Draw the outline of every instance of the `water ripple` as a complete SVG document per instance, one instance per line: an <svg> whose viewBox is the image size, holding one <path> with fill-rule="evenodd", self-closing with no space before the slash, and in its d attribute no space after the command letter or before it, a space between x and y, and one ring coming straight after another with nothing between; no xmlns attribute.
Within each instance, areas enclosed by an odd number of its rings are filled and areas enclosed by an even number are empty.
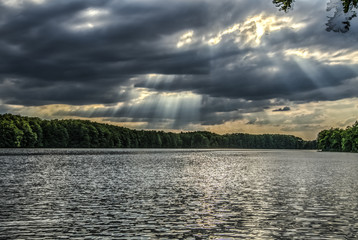
<svg viewBox="0 0 358 240"><path fill-rule="evenodd" d="M233 151L207 150L203 151L187 150L134 150L120 151L108 150L110 154L95 150L71 150L71 154L62 153L58 150L31 150L29 155L25 150L1 150L0 157L0 239L181 239L358 239L358 220L358 163L356 154L320 153L310 151Z"/></svg>

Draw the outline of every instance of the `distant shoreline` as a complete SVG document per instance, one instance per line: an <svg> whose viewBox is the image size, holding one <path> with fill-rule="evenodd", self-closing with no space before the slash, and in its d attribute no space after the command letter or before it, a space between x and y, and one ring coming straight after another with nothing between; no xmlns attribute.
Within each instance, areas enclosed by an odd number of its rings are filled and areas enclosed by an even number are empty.
<svg viewBox="0 0 358 240"><path fill-rule="evenodd" d="M162 153L166 152L171 153L178 153L195 152L199 153L206 152L226 151L231 152L237 151L238 152L264 152L287 151L318 151L314 149L249 149L227 148L206 148L208 149L200 148L202 149L196 148L197 149L191 148L100 148L102 149L96 148L0 148L0 156L45 156L49 155L54 156L81 156L106 155L110 156L117 155L124 155L133 154L133 155L146 153L150 154L157 153Z"/></svg>

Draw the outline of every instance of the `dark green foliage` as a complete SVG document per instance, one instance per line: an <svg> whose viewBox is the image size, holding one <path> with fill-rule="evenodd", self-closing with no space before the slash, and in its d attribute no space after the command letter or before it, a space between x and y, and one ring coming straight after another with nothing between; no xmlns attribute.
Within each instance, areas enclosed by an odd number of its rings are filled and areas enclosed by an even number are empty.
<svg viewBox="0 0 358 240"><path fill-rule="evenodd" d="M304 141L300 138L287 135L269 134L259 135L241 134L243 133L220 135L203 131L174 133L159 131L143 131L133 130L117 126L81 120L42 120L38 118L25 117L8 114L0 115L0 147L34 147L57 148L64 148L68 147L75 148L238 148L295 149L314 149L316 146L315 141ZM345 141L351 141L347 137Z"/></svg>
<svg viewBox="0 0 358 240"><path fill-rule="evenodd" d="M319 133L317 141L318 145L318 149L325 151L352 152L358 152L358 121L352 126L348 126L345 130L336 128L334 129L332 128L328 130L324 130Z"/></svg>
<svg viewBox="0 0 358 240"><path fill-rule="evenodd" d="M358 0L341 0L342 2L343 8L345 13L346 13L351 10L353 9L351 8L357 8L358 4Z"/></svg>
<svg viewBox="0 0 358 240"><path fill-rule="evenodd" d="M7 119L3 119L1 122L0 133L0 147L21 147L21 141L23 136L23 132L17 128L17 127L13 122L13 121Z"/></svg>
<svg viewBox="0 0 358 240"><path fill-rule="evenodd" d="M294 0L273 0L273 2L278 8L279 6L279 9L284 11L286 12L291 8L293 1Z"/></svg>

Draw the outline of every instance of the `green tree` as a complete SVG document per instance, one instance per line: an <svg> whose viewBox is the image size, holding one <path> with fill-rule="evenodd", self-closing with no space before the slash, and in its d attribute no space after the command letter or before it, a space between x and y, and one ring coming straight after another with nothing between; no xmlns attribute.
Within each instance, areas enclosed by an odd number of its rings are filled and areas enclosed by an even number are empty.
<svg viewBox="0 0 358 240"><path fill-rule="evenodd" d="M157 148L161 147L172 148L184 147L185 148L210 148L221 147L226 148L230 147L235 148L301 148L314 147L315 145L296 137L292 136L272 134L254 135L240 133L221 135L204 131L194 132L168 133L161 131L143 131L131 130L127 128L81 120L43 120L36 118L23 117L9 114L0 115L0 147L46 147L50 148L59 147L93 147L91 148L99 147L103 148L114 147L148 147ZM342 138L341 144L343 148L348 149L348 144L353 152L358 146L358 141L356 137L358 133L357 123L346 131L348 132ZM340 134L332 138L328 134L327 148L337 148ZM338 142L333 142L335 138ZM321 144L324 140L320 139Z"/></svg>
<svg viewBox="0 0 358 240"><path fill-rule="evenodd" d="M354 152L358 152L358 122L357 122L352 126L348 126L345 130L336 128L334 129L332 128L328 130L323 130L319 133L317 138L318 148L323 150L324 151L337 151Z"/></svg>
<svg viewBox="0 0 358 240"><path fill-rule="evenodd" d="M8 147L21 147L21 141L23 137L23 132L19 129L17 127L13 122L14 121L3 119L0 123L0 147Z"/></svg>
<svg viewBox="0 0 358 240"><path fill-rule="evenodd" d="M280 8L278 9L286 12L290 9L291 9L292 5L292 3L295 1L291 0L273 0L273 3L278 7Z"/></svg>

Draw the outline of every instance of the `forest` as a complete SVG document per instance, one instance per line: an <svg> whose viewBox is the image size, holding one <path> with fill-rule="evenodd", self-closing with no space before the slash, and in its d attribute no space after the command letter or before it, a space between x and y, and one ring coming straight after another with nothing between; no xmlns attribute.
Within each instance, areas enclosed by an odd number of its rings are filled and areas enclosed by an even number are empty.
<svg viewBox="0 0 358 240"><path fill-rule="evenodd" d="M270 134L256 135L240 133L221 135L204 131L174 133L170 132L134 130L117 126L83 120L45 120L34 117L30 117L8 114L0 114L0 147L3 148L103 148L250 148L273 149L316 149L316 141L305 141L300 138L290 135Z"/></svg>
<svg viewBox="0 0 358 240"><path fill-rule="evenodd" d="M353 126L349 126L345 129L333 128L319 132L317 141L318 145L318 149L325 151L351 152L358 152L358 120Z"/></svg>

